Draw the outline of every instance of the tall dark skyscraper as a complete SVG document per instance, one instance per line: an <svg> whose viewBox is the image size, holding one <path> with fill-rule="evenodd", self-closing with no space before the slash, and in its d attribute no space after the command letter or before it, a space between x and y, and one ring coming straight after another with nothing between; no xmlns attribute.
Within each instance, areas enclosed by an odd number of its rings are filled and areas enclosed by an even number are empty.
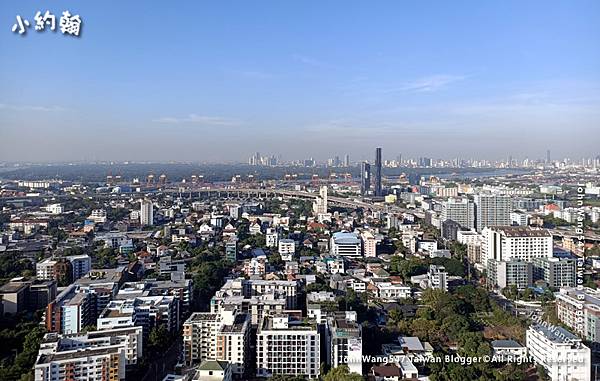
<svg viewBox="0 0 600 381"><path fill-rule="evenodd" d="M382 196L382 149L378 147L377 149L376 147L375 168L375 196Z"/></svg>
<svg viewBox="0 0 600 381"><path fill-rule="evenodd" d="M546 163L550 163L551 161L551 154L550 150L547 150L546 155Z"/></svg>
<svg viewBox="0 0 600 381"><path fill-rule="evenodd" d="M370 163L364 162L361 165L361 193L362 195L366 195L370 189L371 175Z"/></svg>

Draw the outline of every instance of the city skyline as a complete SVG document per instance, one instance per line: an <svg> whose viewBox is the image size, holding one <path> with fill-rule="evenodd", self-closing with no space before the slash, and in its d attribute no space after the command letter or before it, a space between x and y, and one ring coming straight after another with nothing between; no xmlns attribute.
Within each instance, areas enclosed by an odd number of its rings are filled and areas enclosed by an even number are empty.
<svg viewBox="0 0 600 381"><path fill-rule="evenodd" d="M2 3L0 44L8 53L0 57L0 123L2 130L0 161L97 161L101 160L245 162L251 152L271 152L293 158L313 157L319 160L348 153L354 162L371 159L374 147L415 158L426 155L434 158L477 157L494 161L512 157L544 158L547 148L554 158L596 157L595 138L600 115L600 48L596 43L600 30L593 16L600 10L598 2L551 3L541 1L493 3L382 3L378 5L340 2L297 4L183 4L176 9L165 7L140 8L138 4L106 3L102 5L70 2L51 3L27 1ZM67 9L83 18L82 36L73 38L29 28L25 37L9 32L17 14L32 19L35 12L48 10L58 14Z"/></svg>

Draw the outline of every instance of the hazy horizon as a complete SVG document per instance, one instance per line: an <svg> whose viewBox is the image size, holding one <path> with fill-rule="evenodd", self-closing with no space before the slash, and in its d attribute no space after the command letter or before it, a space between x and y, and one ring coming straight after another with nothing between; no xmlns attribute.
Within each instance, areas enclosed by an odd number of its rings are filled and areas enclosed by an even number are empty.
<svg viewBox="0 0 600 381"><path fill-rule="evenodd" d="M0 50L0 161L64 162L75 161L135 161L244 162L255 152L282 157L285 161L312 157L320 161L349 153L352 162L373 159L375 147L383 147L384 159L428 157L437 158L542 159L550 148L553 159L598 156L600 109L600 33L600 1L557 2L529 1L482 2L478 1L370 2L222 2L151 3L144 2L4 1L0 4ZM36 32L33 17L37 11L50 10L58 19L64 9L81 16L84 24L79 38L48 31ZM32 23L24 37L10 31L18 14Z"/></svg>

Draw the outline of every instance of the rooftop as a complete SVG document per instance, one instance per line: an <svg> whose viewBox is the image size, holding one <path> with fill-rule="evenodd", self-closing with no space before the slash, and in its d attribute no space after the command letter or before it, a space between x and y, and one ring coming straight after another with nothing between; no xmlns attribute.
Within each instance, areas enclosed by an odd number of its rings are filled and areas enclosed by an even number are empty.
<svg viewBox="0 0 600 381"><path fill-rule="evenodd" d="M502 233L507 237L552 237L549 231L544 229L533 229L529 227L524 227L518 226L512 227L495 227L494 229Z"/></svg>

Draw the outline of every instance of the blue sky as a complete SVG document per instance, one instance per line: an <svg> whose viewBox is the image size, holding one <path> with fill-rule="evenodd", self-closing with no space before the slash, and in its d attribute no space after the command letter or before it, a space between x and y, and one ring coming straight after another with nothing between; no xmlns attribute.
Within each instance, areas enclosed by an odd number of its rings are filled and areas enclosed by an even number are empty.
<svg viewBox="0 0 600 381"><path fill-rule="evenodd" d="M279 155L288 160L312 156L319 159L350 153L352 160L371 158L374 147L382 145L385 157L410 156L503 158L507 156L541 158L549 148L555 157L598 155L600 102L600 1L180 1L176 2L108 1L30 1L2 0L0 8L0 160L137 160L244 161L254 151ZM48 9L59 17L64 9L81 16L84 24L80 38L33 29L35 11ZM18 14L33 23L24 37L10 31Z"/></svg>

